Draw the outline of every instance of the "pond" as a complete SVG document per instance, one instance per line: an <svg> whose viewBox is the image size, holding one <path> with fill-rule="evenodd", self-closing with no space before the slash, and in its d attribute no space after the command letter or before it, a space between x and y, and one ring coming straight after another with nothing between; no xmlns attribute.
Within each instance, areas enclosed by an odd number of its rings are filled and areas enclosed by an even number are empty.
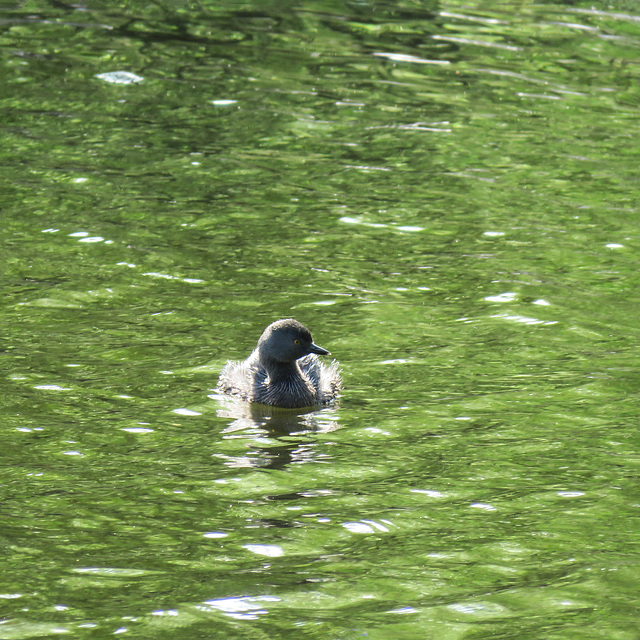
<svg viewBox="0 0 640 640"><path fill-rule="evenodd" d="M517 638L636 640L640 495L638 490L639 293L640 14L634 2L512 2L409 0L397 2L88 2L81 4L24 0L0 7L3 298L0 356L3 370L0 640L70 637L368 640ZM271 411L220 396L215 382L226 361L246 358L269 322L290 316L302 321L341 364L345 387L338 405L307 411Z"/></svg>

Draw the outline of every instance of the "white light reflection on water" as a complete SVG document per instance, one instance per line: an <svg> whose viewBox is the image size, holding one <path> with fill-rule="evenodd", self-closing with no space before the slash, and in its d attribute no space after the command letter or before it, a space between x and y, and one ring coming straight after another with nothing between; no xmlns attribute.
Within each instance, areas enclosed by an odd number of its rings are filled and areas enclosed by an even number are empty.
<svg viewBox="0 0 640 640"><path fill-rule="evenodd" d="M232 597L209 600L198 606L197 608L203 611L208 611L212 609L219 611L233 618L247 620L255 620L261 615L267 614L268 610L264 606L265 603L281 602L280 598L264 595L266 596L242 597Z"/></svg>
<svg viewBox="0 0 640 640"><path fill-rule="evenodd" d="M281 547L277 545L257 544L247 544L242 547L255 554L270 557L279 557L284 555L284 551Z"/></svg>

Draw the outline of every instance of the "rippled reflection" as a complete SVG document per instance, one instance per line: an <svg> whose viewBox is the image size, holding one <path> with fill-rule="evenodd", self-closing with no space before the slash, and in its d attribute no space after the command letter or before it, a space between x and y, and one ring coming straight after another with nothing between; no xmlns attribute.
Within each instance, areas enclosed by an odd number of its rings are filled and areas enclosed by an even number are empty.
<svg viewBox="0 0 640 640"><path fill-rule="evenodd" d="M4 385L1 412L3 539L0 636L18 640L59 634L167 638L536 638L637 638L637 395L640 352L637 201L640 20L635 2L491 3L474 0L323 3L153 2L101 3L93 1L1 4L3 306L0 351ZM207 395L227 357L244 357L243 339L289 314L322 328L345 369L345 393L338 408L288 412Z"/></svg>
<svg viewBox="0 0 640 640"><path fill-rule="evenodd" d="M208 396L218 403L217 416L231 422L221 431L222 437L245 440L252 450L242 455L217 454L228 466L237 468L248 467L275 468L281 469L292 464L304 464L316 462L325 455L318 452L315 443L306 437L313 434L328 433L339 428L337 408L285 409L252 403L248 403L238 399L218 394Z"/></svg>

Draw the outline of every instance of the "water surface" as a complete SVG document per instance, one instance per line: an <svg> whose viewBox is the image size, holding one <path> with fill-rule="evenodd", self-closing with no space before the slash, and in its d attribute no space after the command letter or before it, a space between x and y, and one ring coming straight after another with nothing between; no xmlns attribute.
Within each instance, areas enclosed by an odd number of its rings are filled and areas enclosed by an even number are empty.
<svg viewBox="0 0 640 640"><path fill-rule="evenodd" d="M638 579L637 399L640 325L637 200L640 17L633 3L400 2L195 3L5 3L0 10L3 115L0 133L3 280L2 531L0 638L9 640L55 636L168 638L467 639L637 639ZM218 397L214 385L225 360L247 357L266 324L291 315L304 322L344 367L345 391L339 406L305 413L267 412Z"/></svg>

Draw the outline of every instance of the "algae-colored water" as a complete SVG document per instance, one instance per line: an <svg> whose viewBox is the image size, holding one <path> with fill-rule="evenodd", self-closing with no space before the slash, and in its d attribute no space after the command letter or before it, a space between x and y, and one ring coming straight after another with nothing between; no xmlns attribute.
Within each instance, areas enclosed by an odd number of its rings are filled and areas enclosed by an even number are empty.
<svg viewBox="0 0 640 640"><path fill-rule="evenodd" d="M0 640L70 637L368 640L638 639L640 280L638 268L640 17L634 3L419 2L199 2L4 3L0 9L1 93L0 194L3 280L2 349ZM271 412L222 399L213 391L223 362L248 355L266 324L291 315L305 323L342 364L346 388L339 406L306 413Z"/></svg>

